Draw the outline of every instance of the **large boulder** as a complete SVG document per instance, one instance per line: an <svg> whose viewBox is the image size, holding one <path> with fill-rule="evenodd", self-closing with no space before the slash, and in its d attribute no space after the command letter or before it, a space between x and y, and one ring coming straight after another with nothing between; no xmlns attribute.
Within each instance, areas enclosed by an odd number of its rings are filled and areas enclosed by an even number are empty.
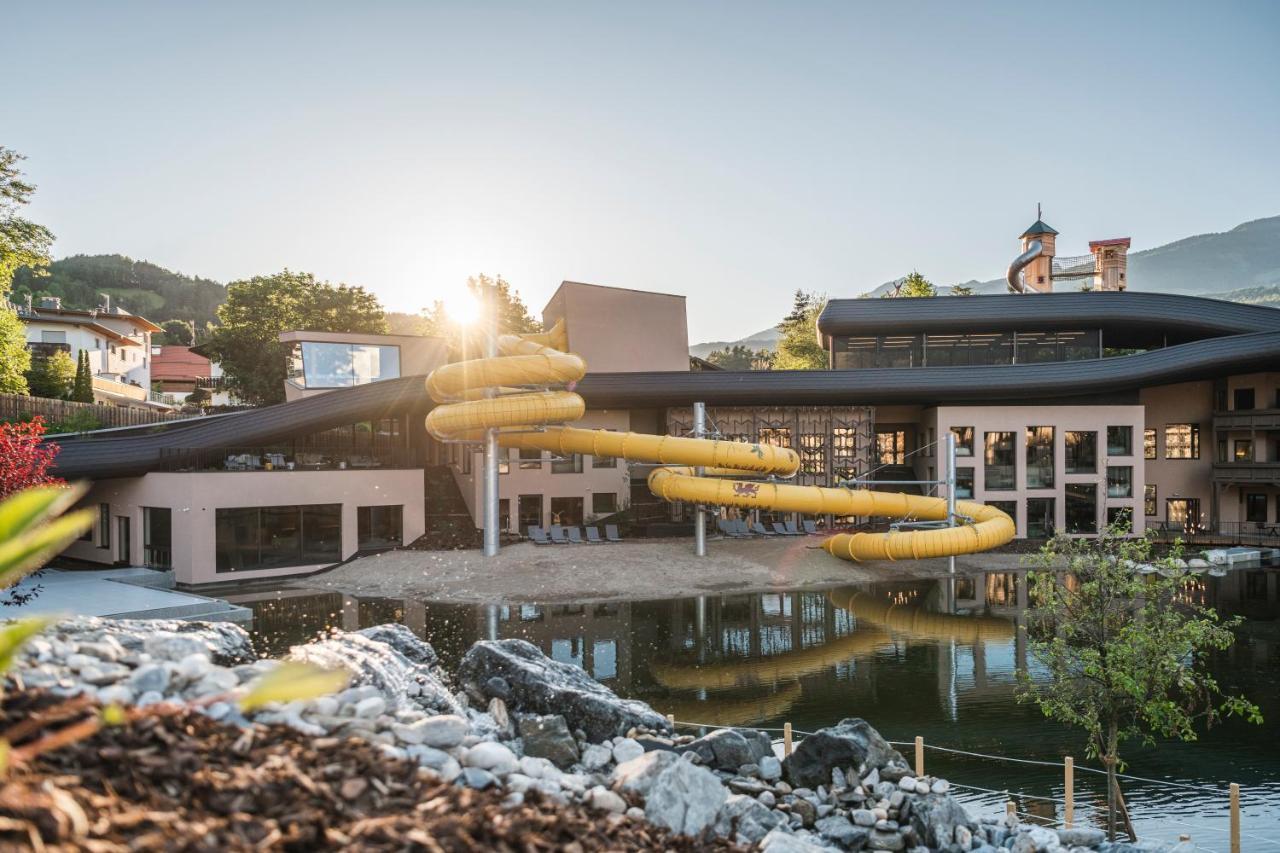
<svg viewBox="0 0 1280 853"><path fill-rule="evenodd" d="M519 733L523 743L523 751L526 756L545 758L561 769L567 769L580 759L578 747L562 715L526 715L519 718Z"/></svg>
<svg viewBox="0 0 1280 853"><path fill-rule="evenodd" d="M672 751L655 750L621 764L614 768L611 780L612 787L621 794L640 799L647 799L654 782L668 768L681 759Z"/></svg>
<svg viewBox="0 0 1280 853"><path fill-rule="evenodd" d="M199 622L176 620L120 620L79 616L59 622L49 634L71 643L95 643L110 639L127 651L147 653L158 659L176 662L192 654L205 654L215 665L230 666L254 661L258 658L248 633L242 628L229 622Z"/></svg>
<svg viewBox="0 0 1280 853"><path fill-rule="evenodd" d="M352 672L352 685L375 688L393 711L411 707L437 714L463 715L466 711L446 686L437 667L415 662L389 643L356 632L340 633L302 645L292 647L284 658L331 669L344 668ZM421 656L421 650L410 650L417 656Z"/></svg>
<svg viewBox="0 0 1280 853"><path fill-rule="evenodd" d="M487 702L494 686L500 686L509 694L504 698L511 709L522 714L561 714L572 729L581 729L591 741L598 742L625 734L633 727L646 727L653 730L669 731L667 720L643 702L621 699L614 692L595 681L580 667L552 660L526 640L509 639L476 642L463 657L458 672L458 681L471 697L482 703Z"/></svg>
<svg viewBox="0 0 1280 853"><path fill-rule="evenodd" d="M760 841L773 829L782 823L782 816L761 803L753 797L741 794L735 794L729 796L720 810L715 826L715 834L722 837L735 838L745 845L750 845Z"/></svg>
<svg viewBox="0 0 1280 853"><path fill-rule="evenodd" d="M397 651L412 663L430 667L439 667L439 657L432 646L415 635L406 625L398 623L388 623L362 629L355 632L373 641L384 643Z"/></svg>
<svg viewBox="0 0 1280 853"><path fill-rule="evenodd" d="M845 772L852 767L854 774L860 775L873 768L880 769L889 766L904 768L908 766L902 755L892 748L870 724L859 718L847 718L835 726L823 729L804 738L783 763L785 776L793 786L814 788L831 783L831 769L838 768Z"/></svg>
<svg viewBox="0 0 1280 853"><path fill-rule="evenodd" d="M919 838L931 848L946 847L956 841L956 827L977 828L977 824L971 820L967 812L957 801L947 794L929 794L915 797L911 802L910 823Z"/></svg>
<svg viewBox="0 0 1280 853"><path fill-rule="evenodd" d="M736 772L745 764L758 764L764 758L772 755L772 746L768 736L761 732L745 729L720 729L698 739L679 749L696 753L703 764L717 769Z"/></svg>
<svg viewBox="0 0 1280 853"><path fill-rule="evenodd" d="M697 837L714 823L728 796L728 792L714 773L684 760L676 760L658 775L650 788L645 807L646 818L652 823L666 827L676 833Z"/></svg>

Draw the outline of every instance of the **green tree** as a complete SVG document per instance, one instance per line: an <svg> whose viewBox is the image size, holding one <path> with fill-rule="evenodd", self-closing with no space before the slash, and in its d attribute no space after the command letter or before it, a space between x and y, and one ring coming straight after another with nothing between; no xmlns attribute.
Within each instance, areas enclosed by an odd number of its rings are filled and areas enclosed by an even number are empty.
<svg viewBox="0 0 1280 853"><path fill-rule="evenodd" d="M828 357L818 340L816 321L826 302L825 296L798 290L794 293L792 310L777 327L782 334L773 361L773 368L779 370L819 370L828 368Z"/></svg>
<svg viewBox="0 0 1280 853"><path fill-rule="evenodd" d="M913 271L905 277L901 285L897 288L894 295L904 298L920 298L937 296L936 286L917 271Z"/></svg>
<svg viewBox="0 0 1280 853"><path fill-rule="evenodd" d="M162 343L180 346L192 346L194 342L194 326L191 320L168 320L161 323L164 338Z"/></svg>
<svg viewBox="0 0 1280 853"><path fill-rule="evenodd" d="M21 267L41 268L49 264L49 251L54 238L49 229L18 216L19 209L28 204L36 188L22 179L22 173L18 166L23 157L13 150L0 146L0 296L6 295L10 290L15 272ZM0 350L0 360L8 354Z"/></svg>
<svg viewBox="0 0 1280 853"><path fill-rule="evenodd" d="M1125 536L1121 526L1113 526L1096 539L1056 537L1033 560L1038 569L1030 574L1030 608L1027 614L1031 655L1045 675L1035 681L1025 672L1020 673L1019 699L1037 704L1046 717L1084 730L1088 755L1100 759L1107 770L1109 790L1108 832L1114 840L1119 789L1120 744L1133 739L1151 745L1157 737L1194 740L1198 721L1210 726L1224 716L1239 715L1254 723L1262 722L1258 707L1244 698L1225 694L1207 670L1208 658L1230 647L1240 618L1224 620L1186 594L1193 580L1182 567L1180 546L1164 558L1154 559L1149 539ZM1156 566L1158 573L1144 574L1136 569L1145 564Z"/></svg>
<svg viewBox="0 0 1280 853"><path fill-rule="evenodd" d="M26 331L25 326L15 311L0 301L0 393L23 394L28 392L26 374L31 364L31 356L26 347Z"/></svg>
<svg viewBox="0 0 1280 853"><path fill-rule="evenodd" d="M362 288L317 281L312 274L286 271L230 283L227 288L227 300L218 310L220 325L213 328L203 346L211 359L220 363L230 385L241 398L255 404L266 405L283 401L289 347L278 340L281 332L292 330L385 334L386 326L382 308L375 296Z"/></svg>
<svg viewBox="0 0 1280 853"><path fill-rule="evenodd" d="M75 376L70 397L72 401L88 403L93 403L92 373L89 362L89 353L85 350L79 350Z"/></svg>
<svg viewBox="0 0 1280 853"><path fill-rule="evenodd" d="M72 392L77 370L77 366L66 351L59 350L48 356L33 357L26 375L29 392L32 396L56 399L68 399Z"/></svg>
<svg viewBox="0 0 1280 853"><path fill-rule="evenodd" d="M705 359L710 363L725 370L736 371L753 370L756 358L756 352L744 345L739 344L710 352Z"/></svg>
<svg viewBox="0 0 1280 853"><path fill-rule="evenodd" d="M975 295L975 290L970 286L963 284L957 284L952 287L950 292L952 296L971 296Z"/></svg>
<svg viewBox="0 0 1280 853"><path fill-rule="evenodd" d="M500 275L491 278L484 273L467 279L467 288L476 299L482 300L486 293L492 293L497 302L498 325L501 332L518 334L542 332L542 324L531 315L528 308L511 284ZM416 334L439 336L445 338L454 352L461 355L465 336L468 330L451 318L443 302L437 299L432 305L421 312ZM396 324L404 329L405 323L401 321Z"/></svg>

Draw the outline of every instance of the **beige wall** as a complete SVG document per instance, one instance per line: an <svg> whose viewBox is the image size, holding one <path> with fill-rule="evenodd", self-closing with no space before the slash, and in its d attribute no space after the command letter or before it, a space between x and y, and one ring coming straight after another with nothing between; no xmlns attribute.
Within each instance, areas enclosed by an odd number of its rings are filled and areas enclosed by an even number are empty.
<svg viewBox="0 0 1280 853"><path fill-rule="evenodd" d="M1212 381L1199 381L1145 389L1140 392L1140 399L1145 409L1145 427L1156 431L1156 459L1146 460L1146 483L1156 486L1156 513L1146 519L1148 524L1167 521L1167 500L1171 498L1196 498L1200 500L1201 522L1206 524L1210 521L1212 493L1212 462L1215 452L1212 435L1213 385ZM1199 459L1166 459L1166 427L1171 424L1195 423L1200 429L1201 443Z"/></svg>
<svg viewBox="0 0 1280 853"><path fill-rule="evenodd" d="M126 562L143 566L143 507L166 507L172 510L172 563L177 583L191 585L288 576L314 571L324 566L298 566L266 570L219 573L215 571L215 512L217 508L257 507L328 503L342 503L342 559L348 558L357 551L357 506L403 505L403 542L412 542L424 533L423 474L421 469L359 471L150 473L142 477L97 481L82 504L95 507L105 502L111 506L111 548L104 550L96 522L92 542L77 541L64 552L70 557L109 565L119 559L118 518L129 518L131 546Z"/></svg>
<svg viewBox="0 0 1280 853"><path fill-rule="evenodd" d="M685 297L565 281L543 309L543 321L548 327L561 318L566 322L570 350L584 358L589 372L683 371L689 370L688 340Z"/></svg>
<svg viewBox="0 0 1280 853"><path fill-rule="evenodd" d="M1018 536L1025 537L1027 526L1026 499L1040 497L1055 498L1055 528L1064 532L1066 508L1064 485L1068 483L1094 483L1097 489L1099 530L1106 522L1106 508L1111 507L1131 508L1135 533L1143 532L1142 487L1144 480L1144 462L1142 455L1143 408L1139 406L972 406L968 407L941 407L926 412L924 427L943 437L953 427L974 426L974 455L957 459L957 468L973 467L975 501L1015 501ZM1010 431L1015 433L1015 487L1012 491L987 489L984 473L984 432ZM1026 429L1032 426L1054 426L1054 487L1047 489L1031 489L1026 486ZM1098 434L1096 473L1090 474L1067 474L1065 460L1065 433L1069 431L1092 431ZM1111 498L1106 496L1106 469L1108 465L1132 467L1132 498ZM1133 438L1133 455L1112 457L1107 454L1107 426L1131 426ZM936 457L926 457L928 466L940 472L943 467Z"/></svg>

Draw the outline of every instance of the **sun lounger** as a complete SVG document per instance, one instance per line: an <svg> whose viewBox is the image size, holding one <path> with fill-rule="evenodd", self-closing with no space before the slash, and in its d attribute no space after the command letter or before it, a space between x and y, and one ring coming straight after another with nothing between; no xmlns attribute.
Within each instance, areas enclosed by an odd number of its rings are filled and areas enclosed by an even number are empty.
<svg viewBox="0 0 1280 853"><path fill-rule="evenodd" d="M801 523L805 533L812 535L820 535L815 523L813 520L805 519Z"/></svg>
<svg viewBox="0 0 1280 853"><path fill-rule="evenodd" d="M551 541L548 537L546 532L539 526L531 526L528 529L528 538L535 543L540 545L551 544Z"/></svg>
<svg viewBox="0 0 1280 853"><path fill-rule="evenodd" d="M603 544L604 541L601 537L597 526L588 526L585 527L586 541L590 544Z"/></svg>
<svg viewBox="0 0 1280 853"><path fill-rule="evenodd" d="M552 525L549 529L548 533L552 542L558 544L570 544L570 540L566 536L563 528L559 525Z"/></svg>
<svg viewBox="0 0 1280 853"><path fill-rule="evenodd" d="M613 524L607 524L605 527L605 537L608 542L622 542L623 540L619 533L617 525Z"/></svg>
<svg viewBox="0 0 1280 853"><path fill-rule="evenodd" d="M768 537L778 535L766 529L760 522L753 522L750 527L751 531L759 535L762 535Z"/></svg>
<svg viewBox="0 0 1280 853"><path fill-rule="evenodd" d="M735 531L728 520L718 518L716 521L718 529L722 535L731 538L741 538L742 534Z"/></svg>
<svg viewBox="0 0 1280 853"><path fill-rule="evenodd" d="M791 535L786 529L784 525L780 522L772 522L770 526L771 526L775 534L786 536Z"/></svg>
<svg viewBox="0 0 1280 853"><path fill-rule="evenodd" d="M565 529L570 542L576 544L582 544L584 541L580 529L576 527L569 527Z"/></svg>
<svg viewBox="0 0 1280 853"><path fill-rule="evenodd" d="M796 536L805 535L804 532L798 529L794 521L787 521L784 525L784 529L788 535Z"/></svg>

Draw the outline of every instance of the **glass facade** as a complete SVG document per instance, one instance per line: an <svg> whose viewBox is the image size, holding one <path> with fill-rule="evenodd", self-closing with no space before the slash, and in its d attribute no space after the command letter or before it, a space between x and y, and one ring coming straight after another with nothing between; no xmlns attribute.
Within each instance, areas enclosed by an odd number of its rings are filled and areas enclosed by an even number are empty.
<svg viewBox="0 0 1280 853"><path fill-rule="evenodd" d="M1097 330L1042 332L1017 332L1017 363L1040 363L1092 359L1100 357L1100 336Z"/></svg>
<svg viewBox="0 0 1280 853"><path fill-rule="evenodd" d="M1098 358L1102 356L1101 335L1098 329L972 333L950 334L914 334L871 336L835 336L832 340L832 364L835 369L938 367L1060 362Z"/></svg>
<svg viewBox="0 0 1280 853"><path fill-rule="evenodd" d="M568 457L553 457L551 461L551 474L583 473L583 457L578 454L572 454Z"/></svg>
<svg viewBox="0 0 1280 853"><path fill-rule="evenodd" d="M1066 532L1072 534L1097 534L1097 489L1094 483L1067 483L1064 488L1065 492L1065 516Z"/></svg>
<svg viewBox="0 0 1280 853"><path fill-rule="evenodd" d="M361 550L395 547L403 544L403 505L385 505L383 506L362 506L357 508L358 546Z"/></svg>
<svg viewBox="0 0 1280 853"><path fill-rule="evenodd" d="M957 467L956 472L956 497L959 499L972 499L974 495L974 469L971 467Z"/></svg>
<svg viewBox="0 0 1280 853"><path fill-rule="evenodd" d="M1026 503L1027 514L1026 527L1026 537L1036 539L1047 539L1053 537L1055 530L1055 520L1056 502L1055 498L1027 498Z"/></svg>
<svg viewBox="0 0 1280 853"><path fill-rule="evenodd" d="M165 508L143 507L143 560L146 566L165 569L172 568L172 538L171 509Z"/></svg>
<svg viewBox="0 0 1280 853"><path fill-rule="evenodd" d="M1054 426L1031 426L1026 429L1026 485L1027 489L1052 488L1055 482L1054 434Z"/></svg>
<svg viewBox="0 0 1280 853"><path fill-rule="evenodd" d="M1107 453L1111 456L1133 456L1133 430L1131 426L1107 426Z"/></svg>
<svg viewBox="0 0 1280 853"><path fill-rule="evenodd" d="M1093 431L1067 431L1065 435L1065 473L1070 474L1097 473L1097 433Z"/></svg>
<svg viewBox="0 0 1280 853"><path fill-rule="evenodd" d="M1133 468L1129 466L1108 466L1106 470L1107 486L1107 497L1112 498L1128 498L1133 496Z"/></svg>
<svg viewBox="0 0 1280 853"><path fill-rule="evenodd" d="M216 572L229 572L338 562L341 558L341 504L232 508L218 508L215 515Z"/></svg>
<svg viewBox="0 0 1280 853"><path fill-rule="evenodd" d="M1150 428L1143 430L1143 436L1144 458L1149 460L1157 458L1157 430Z"/></svg>
<svg viewBox="0 0 1280 853"><path fill-rule="evenodd" d="M566 526L576 526L583 524L584 510L584 499L580 497L552 497L550 501L551 523Z"/></svg>
<svg viewBox="0 0 1280 853"><path fill-rule="evenodd" d="M1195 424L1168 424L1165 429L1165 459L1200 459L1200 433L1199 426Z"/></svg>
<svg viewBox="0 0 1280 853"><path fill-rule="evenodd" d="M1016 489L1016 463L1015 432L985 432L984 487L987 491Z"/></svg>
<svg viewBox="0 0 1280 853"><path fill-rule="evenodd" d="M617 512L617 493L607 493L597 492L592 494L592 513L596 515L608 515Z"/></svg>
<svg viewBox="0 0 1280 853"><path fill-rule="evenodd" d="M852 369L898 367L917 367L923 365L923 348L921 335L901 336L853 337L835 337L832 343L834 369Z"/></svg>
<svg viewBox="0 0 1280 853"><path fill-rule="evenodd" d="M292 345L288 378L305 388L341 388L398 378L400 374L400 352L398 346L313 342L299 342Z"/></svg>
<svg viewBox="0 0 1280 853"><path fill-rule="evenodd" d="M1014 343L1012 332L986 334L928 335L926 341L926 365L933 366L1005 365L1013 363Z"/></svg>

